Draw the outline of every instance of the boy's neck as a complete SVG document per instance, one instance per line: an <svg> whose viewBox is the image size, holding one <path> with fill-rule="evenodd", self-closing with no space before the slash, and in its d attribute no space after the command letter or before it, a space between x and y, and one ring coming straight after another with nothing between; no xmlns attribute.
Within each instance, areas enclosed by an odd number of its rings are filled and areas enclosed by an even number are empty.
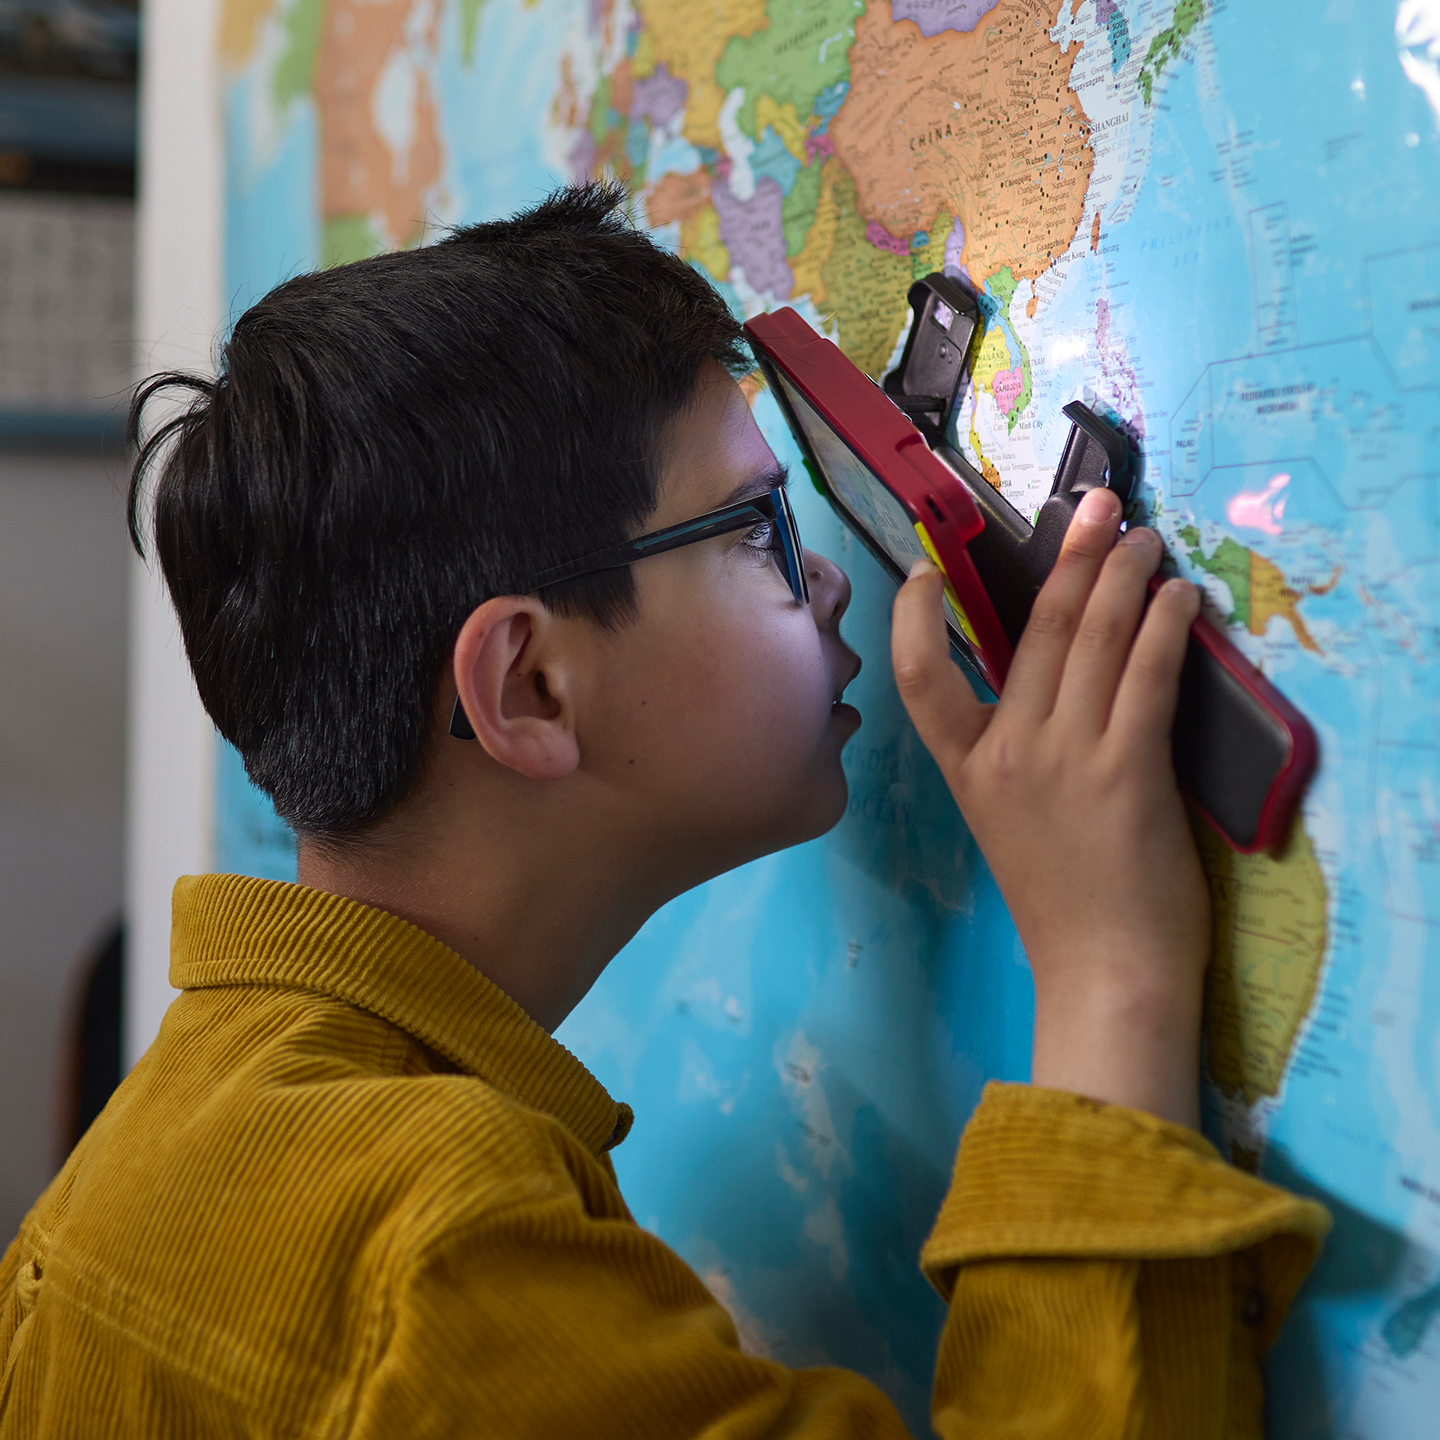
<svg viewBox="0 0 1440 1440"><path fill-rule="evenodd" d="M466 805L457 791L429 785L422 810L410 806L359 845L339 847L300 840L298 877L301 884L361 902L408 921L451 948L517 1002L542 1027L552 1032L587 992L608 963L653 911L685 886L649 863L620 828L597 824L586 808L557 793L537 808L531 786L523 821L494 794Z"/></svg>

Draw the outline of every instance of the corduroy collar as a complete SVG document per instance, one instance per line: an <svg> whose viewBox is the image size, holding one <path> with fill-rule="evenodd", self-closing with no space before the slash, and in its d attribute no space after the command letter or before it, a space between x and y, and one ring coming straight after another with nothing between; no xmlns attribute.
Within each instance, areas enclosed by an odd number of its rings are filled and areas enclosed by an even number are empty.
<svg viewBox="0 0 1440 1440"><path fill-rule="evenodd" d="M355 901L294 884L225 874L180 877L173 892L170 983L180 989L269 986L308 990L338 998L397 1025L461 1068L521 1103L559 1119L596 1155L625 1139L634 1116L627 1105L617 1104L582 1064L529 1017L522 1008L451 949L408 922Z"/></svg>

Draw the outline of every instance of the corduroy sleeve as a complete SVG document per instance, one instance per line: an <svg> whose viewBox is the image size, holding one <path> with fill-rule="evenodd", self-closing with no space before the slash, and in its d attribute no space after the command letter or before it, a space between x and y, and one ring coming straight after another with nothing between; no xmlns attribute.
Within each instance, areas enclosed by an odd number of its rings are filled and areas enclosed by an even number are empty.
<svg viewBox="0 0 1440 1440"><path fill-rule="evenodd" d="M954 1183L923 1257L926 1272L951 1303L936 1376L935 1421L941 1436L1057 1440L1260 1436L1258 1355L1273 1336L1328 1226L1325 1212L1228 1167L1200 1136L1144 1115L1024 1086L990 1086L962 1142ZM356 1435L494 1433L508 1436L779 1437L905 1436L890 1402L867 1380L843 1370L795 1370L741 1352L730 1318L690 1268L658 1239L619 1214L598 1216L573 1192L546 1185L528 1202L478 1216L436 1239L399 1287L401 1302L362 1397Z"/></svg>
<svg viewBox="0 0 1440 1440"><path fill-rule="evenodd" d="M962 1139L951 1188L922 1257L924 1271L950 1304L936 1375L935 1425L942 1437L1103 1438L1164 1436L1169 1440L1258 1440L1263 1431L1259 1358L1273 1340L1331 1222L1324 1210L1233 1168L1199 1134L1144 1114L1028 1086L991 1084Z"/></svg>

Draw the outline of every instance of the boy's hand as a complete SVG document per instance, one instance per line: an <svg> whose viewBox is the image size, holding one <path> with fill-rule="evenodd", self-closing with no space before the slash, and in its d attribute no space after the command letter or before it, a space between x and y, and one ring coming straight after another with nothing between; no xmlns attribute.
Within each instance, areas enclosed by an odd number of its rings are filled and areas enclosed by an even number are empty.
<svg viewBox="0 0 1440 1440"><path fill-rule="evenodd" d="M942 580L934 565L918 564L895 601L892 646L897 687L920 737L934 756L999 884L1031 962L1037 996L1032 1082L1143 1110L1195 1127L1198 1123L1199 1034L1204 972L1210 948L1209 896L1172 768L1170 735L1189 627L1200 609L1196 587L1172 580L1145 609L1147 586L1161 559L1161 543L1152 530L1132 529L1116 544L1121 504L1108 490L1084 497L1053 572L1038 596L998 704L981 704L951 658L941 606Z"/></svg>

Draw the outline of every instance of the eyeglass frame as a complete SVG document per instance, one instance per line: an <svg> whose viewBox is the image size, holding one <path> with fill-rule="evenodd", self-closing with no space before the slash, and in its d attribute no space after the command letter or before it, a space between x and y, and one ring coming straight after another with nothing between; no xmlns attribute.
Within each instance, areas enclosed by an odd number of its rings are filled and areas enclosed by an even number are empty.
<svg viewBox="0 0 1440 1440"><path fill-rule="evenodd" d="M776 484L764 495L753 496L552 568L526 579L513 593L528 594L595 573L622 568L637 561L745 528L760 519L777 527L782 568L794 598L799 605L808 605L810 597L798 527L784 484ZM453 738L473 741L477 736L457 695L448 730Z"/></svg>

